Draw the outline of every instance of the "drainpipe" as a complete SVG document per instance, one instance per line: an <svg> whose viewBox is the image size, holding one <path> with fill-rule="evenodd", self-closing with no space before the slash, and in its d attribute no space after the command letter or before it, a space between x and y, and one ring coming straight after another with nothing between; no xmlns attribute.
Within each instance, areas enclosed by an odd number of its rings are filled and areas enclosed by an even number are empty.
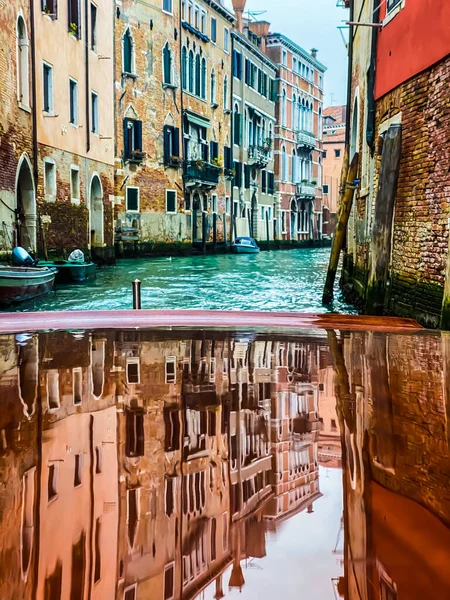
<svg viewBox="0 0 450 600"><path fill-rule="evenodd" d="M377 46L379 31L379 27L375 27L372 29L371 50L371 54L370 65L367 78L367 99L368 109L366 133L366 141L371 150L372 156L374 151L375 141L375 118L376 110L374 90L375 86L376 64ZM380 11L381 4L379 3L374 12L373 19L373 23L379 23Z"/></svg>
<svg viewBox="0 0 450 600"><path fill-rule="evenodd" d="M86 100L86 150L87 154L90 150L90 122L89 107L90 103L89 82L89 34L88 36L89 29L88 0L85 0L85 84L86 90L85 94Z"/></svg>
<svg viewBox="0 0 450 600"><path fill-rule="evenodd" d="M32 141L33 163L33 174L35 182L35 188L37 191L38 179L38 153L37 130L37 102L36 79L36 60L35 37L34 3L35 2L30 2L30 24L31 46L31 60L32 90Z"/></svg>

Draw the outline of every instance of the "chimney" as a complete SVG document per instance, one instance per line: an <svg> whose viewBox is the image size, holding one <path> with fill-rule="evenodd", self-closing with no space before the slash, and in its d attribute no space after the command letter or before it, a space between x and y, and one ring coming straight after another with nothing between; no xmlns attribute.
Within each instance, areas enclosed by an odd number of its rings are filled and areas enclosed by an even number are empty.
<svg viewBox="0 0 450 600"><path fill-rule="evenodd" d="M316 48L312 48L311 51L311 55L315 60L317 57L318 50Z"/></svg>
<svg viewBox="0 0 450 600"><path fill-rule="evenodd" d="M261 38L261 49L264 53L266 50L266 40L269 34L270 23L266 21L258 21L256 22L249 22L250 31Z"/></svg>
<svg viewBox="0 0 450 600"><path fill-rule="evenodd" d="M246 4L246 0L232 0L233 7L237 21L237 28L240 33L244 32L243 31L243 13L245 9Z"/></svg>

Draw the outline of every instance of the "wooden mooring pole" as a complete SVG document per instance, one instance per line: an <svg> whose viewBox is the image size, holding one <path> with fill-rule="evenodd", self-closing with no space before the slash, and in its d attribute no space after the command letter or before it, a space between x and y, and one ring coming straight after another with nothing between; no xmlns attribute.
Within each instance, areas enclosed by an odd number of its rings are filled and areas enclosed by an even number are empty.
<svg viewBox="0 0 450 600"><path fill-rule="evenodd" d="M353 157L349 168L348 165L348 149L347 147L341 177L341 186L338 219L332 246L327 274L322 300L322 304L330 304L333 299L333 292L335 279L338 266L340 253L344 243L349 218L352 206L355 187L355 180L357 176L358 168L358 152Z"/></svg>

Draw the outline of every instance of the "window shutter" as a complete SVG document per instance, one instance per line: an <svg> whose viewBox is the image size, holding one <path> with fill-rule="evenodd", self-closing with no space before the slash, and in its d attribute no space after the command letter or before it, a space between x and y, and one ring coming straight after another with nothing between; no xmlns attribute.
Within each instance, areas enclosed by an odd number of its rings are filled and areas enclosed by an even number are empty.
<svg viewBox="0 0 450 600"><path fill-rule="evenodd" d="M245 59L245 83L248 84L249 84L250 80L250 63L248 59Z"/></svg>
<svg viewBox="0 0 450 600"><path fill-rule="evenodd" d="M124 145L124 153L123 153L125 158L129 158L129 135L128 124L128 120L126 117L123 121L123 135L124 141L123 139Z"/></svg>
<svg viewBox="0 0 450 600"><path fill-rule="evenodd" d="M237 74L238 79L241 80L242 78L242 54L240 53L238 53L237 59L237 63L238 67Z"/></svg>
<svg viewBox="0 0 450 600"><path fill-rule="evenodd" d="M134 122L134 146L133 150L137 150L142 152L142 121L137 120L135 121Z"/></svg>
<svg viewBox="0 0 450 600"><path fill-rule="evenodd" d="M274 102L277 102L278 98L278 82L275 80L271 80L272 86L271 100Z"/></svg>
<svg viewBox="0 0 450 600"><path fill-rule="evenodd" d="M229 147L224 147L224 167L227 169L231 169L232 162L231 159L231 148Z"/></svg>
<svg viewBox="0 0 450 600"><path fill-rule="evenodd" d="M77 0L77 35L78 39L81 39L81 0Z"/></svg>
<svg viewBox="0 0 450 600"><path fill-rule="evenodd" d="M202 148L203 160L206 162L208 162L209 158L208 148L208 144L207 143L203 143L205 144L202 144Z"/></svg>
<svg viewBox="0 0 450 600"><path fill-rule="evenodd" d="M267 174L265 170L262 170L261 175L261 184L262 192L265 193L266 193L267 189L266 178L267 180Z"/></svg>
<svg viewBox="0 0 450 600"><path fill-rule="evenodd" d="M247 164L245 164L244 167L244 178L245 176L244 185L247 190L248 189L250 188L250 178L251 166Z"/></svg>
<svg viewBox="0 0 450 600"><path fill-rule="evenodd" d="M164 134L164 138L163 142L164 150L164 165L168 165L170 161L171 152L170 143L170 126L166 125L165 124L163 130Z"/></svg>
<svg viewBox="0 0 450 600"><path fill-rule="evenodd" d="M126 191L126 210L129 211L137 211L138 209L138 189L136 188L127 188Z"/></svg>
<svg viewBox="0 0 450 600"><path fill-rule="evenodd" d="M215 156L214 155L214 141L210 141L209 150L210 154L211 162L213 161Z"/></svg>
<svg viewBox="0 0 450 600"><path fill-rule="evenodd" d="M172 155L178 157L180 156L180 132L179 128L173 128L172 143Z"/></svg>

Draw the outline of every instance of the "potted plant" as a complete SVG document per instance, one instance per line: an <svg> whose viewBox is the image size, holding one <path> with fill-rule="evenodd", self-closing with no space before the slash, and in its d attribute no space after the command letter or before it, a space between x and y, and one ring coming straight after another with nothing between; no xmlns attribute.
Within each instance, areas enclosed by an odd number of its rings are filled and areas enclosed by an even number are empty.
<svg viewBox="0 0 450 600"><path fill-rule="evenodd" d="M303 179L302 178L301 183L305 184L309 182L308 181L307 179Z"/></svg>
<svg viewBox="0 0 450 600"><path fill-rule="evenodd" d="M212 162L212 164L216 167L222 167L223 163L222 157L215 157Z"/></svg>
<svg viewBox="0 0 450 600"><path fill-rule="evenodd" d="M78 26L77 24L72 22L69 26L69 31L72 35L77 36L78 34Z"/></svg>
<svg viewBox="0 0 450 600"><path fill-rule="evenodd" d="M50 14L50 9L46 4L44 7L44 13L48 15Z"/></svg>
<svg viewBox="0 0 450 600"><path fill-rule="evenodd" d="M315 186L316 184L317 186L317 181L316 180L312 180L310 183Z"/></svg>

